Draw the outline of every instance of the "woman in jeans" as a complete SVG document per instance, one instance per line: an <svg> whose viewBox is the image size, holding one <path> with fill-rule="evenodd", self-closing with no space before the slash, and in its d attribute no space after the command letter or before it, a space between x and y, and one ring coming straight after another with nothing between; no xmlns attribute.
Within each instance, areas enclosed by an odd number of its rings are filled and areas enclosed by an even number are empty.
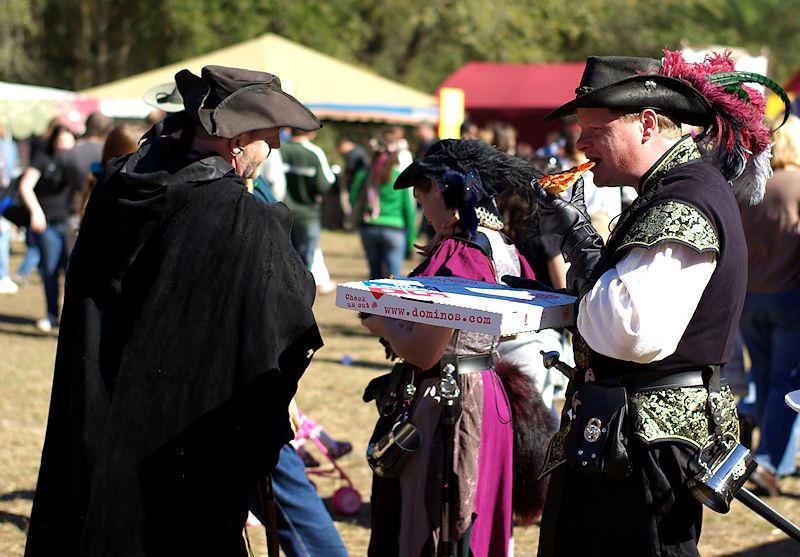
<svg viewBox="0 0 800 557"><path fill-rule="evenodd" d="M29 228L34 243L38 248L41 254L39 265L46 301L46 317L37 321L37 328L44 332L50 331L53 325L58 323L59 311L59 272L65 268L68 255L66 251L67 221L72 209L72 193L66 184L62 162L59 155L72 148L75 142L73 134L65 126L55 126L49 135L46 149L34 156L29 167L24 172L20 181L20 194L30 213L30 223Z"/></svg>
<svg viewBox="0 0 800 557"><path fill-rule="evenodd" d="M750 479L770 495L780 494L779 478L796 472L797 426L800 419L783 401L786 393L800 388L800 119L791 115L785 125L775 132L771 161L774 173L767 183L763 201L758 205L740 208L748 246L748 279L747 292L740 322L740 329L751 359L751 381L756 385L755 422L760 430L760 439L754 455L760 466Z"/></svg>
<svg viewBox="0 0 800 557"><path fill-rule="evenodd" d="M370 279L374 279L402 275L402 264L406 253L411 253L416 236L416 205L409 190L397 190L392 187L399 174L397 154L384 148L375 155L371 169L362 168L355 174L350 192L350 200L354 216L360 220L362 244L368 261Z"/></svg>

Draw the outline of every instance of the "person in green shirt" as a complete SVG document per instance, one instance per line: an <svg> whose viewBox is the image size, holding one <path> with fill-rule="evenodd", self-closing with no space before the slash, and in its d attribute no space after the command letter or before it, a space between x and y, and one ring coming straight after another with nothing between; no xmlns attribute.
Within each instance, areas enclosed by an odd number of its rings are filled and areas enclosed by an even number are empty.
<svg viewBox="0 0 800 557"><path fill-rule="evenodd" d="M400 173L397 162L397 154L383 150L375 155L371 168L362 168L354 176L350 193L350 202L353 209L353 214L360 222L361 239L368 262L370 279L383 278L387 276L401 276L404 256L412 251L416 236L416 204L410 189L397 190L393 189L394 181Z"/></svg>

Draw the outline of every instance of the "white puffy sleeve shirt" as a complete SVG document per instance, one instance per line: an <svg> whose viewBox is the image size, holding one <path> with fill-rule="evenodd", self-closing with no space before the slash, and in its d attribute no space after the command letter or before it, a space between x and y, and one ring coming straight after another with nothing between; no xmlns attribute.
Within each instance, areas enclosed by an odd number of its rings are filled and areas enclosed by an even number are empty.
<svg viewBox="0 0 800 557"><path fill-rule="evenodd" d="M577 320L577 328L588 345L598 353L617 359L639 363L648 363L661 360L674 353L693 315L716 266L716 252L700 253L677 242L666 242L649 249L634 246L614 267L603 274L591 290L580 302Z"/></svg>

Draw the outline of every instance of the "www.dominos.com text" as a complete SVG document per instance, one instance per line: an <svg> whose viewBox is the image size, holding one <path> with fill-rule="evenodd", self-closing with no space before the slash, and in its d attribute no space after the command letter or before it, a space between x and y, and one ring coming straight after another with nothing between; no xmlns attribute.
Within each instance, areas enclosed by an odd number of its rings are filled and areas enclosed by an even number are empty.
<svg viewBox="0 0 800 557"><path fill-rule="evenodd" d="M473 315L463 315L457 312L441 311L437 309L428 310L415 308L410 310L400 307L388 306L384 306L384 313L388 316L408 316L420 318L440 320L442 321L461 322L490 325L493 319L489 316Z"/></svg>

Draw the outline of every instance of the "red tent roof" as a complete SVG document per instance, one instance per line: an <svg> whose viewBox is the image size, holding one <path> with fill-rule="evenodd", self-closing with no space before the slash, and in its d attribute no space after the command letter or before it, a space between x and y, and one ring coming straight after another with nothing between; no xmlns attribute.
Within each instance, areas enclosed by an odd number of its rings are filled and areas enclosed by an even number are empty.
<svg viewBox="0 0 800 557"><path fill-rule="evenodd" d="M784 86L785 90L791 93L800 94L800 70L794 74Z"/></svg>
<svg viewBox="0 0 800 557"><path fill-rule="evenodd" d="M439 87L455 87L465 90L465 104L467 109L527 109L550 110L574 98L584 67L584 63L534 64L501 64L477 62L472 62L464 65L445 80Z"/></svg>

